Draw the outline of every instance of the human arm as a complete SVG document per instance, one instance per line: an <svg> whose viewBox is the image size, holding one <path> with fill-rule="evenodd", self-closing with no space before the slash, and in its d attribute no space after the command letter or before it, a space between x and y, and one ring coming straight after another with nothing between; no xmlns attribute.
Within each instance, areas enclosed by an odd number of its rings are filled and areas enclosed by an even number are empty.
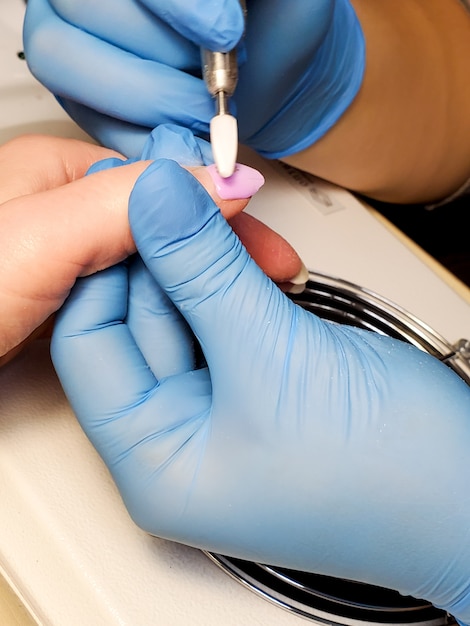
<svg viewBox="0 0 470 626"><path fill-rule="evenodd" d="M285 158L289 163L376 199L394 203L426 203L448 197L470 177L470 68L470 15L459 0L387 0L377 3L366 0L351 0L363 28L368 53L364 81L356 99L338 124L319 142L301 153Z"/></svg>
<svg viewBox="0 0 470 626"><path fill-rule="evenodd" d="M409 345L381 335L323 321L293 304L260 272L222 220L208 195L172 163L163 159L154 163L138 180L130 200L130 223L140 256L130 267L119 266L77 284L59 317L52 344L53 361L79 421L108 466L134 521L151 534L232 556L381 585L428 599L469 624L468 565L469 561L467 489L470 389L445 365ZM189 327L201 347L205 361L201 361ZM201 208L196 216L190 211L195 202ZM166 180L180 181L170 189Z"/></svg>
<svg viewBox="0 0 470 626"><path fill-rule="evenodd" d="M235 97L241 140L267 156L277 156L307 171L345 187L388 202L431 202L453 193L470 175L470 90L468 78L470 53L470 18L459 0L385 0L379 3L362 1L296 0L284 15L285 3L259 0L248 4L247 32L244 41L246 58L241 67L239 84ZM194 5L194 14L180 1L146 2L148 9L133 0L121 0L119 12L111 2L100 3L99 11L85 4L75 5L57 0L29 0L25 32L26 53L32 72L60 97L65 109L85 128L104 143L129 153L140 148L150 129L162 122L174 121L204 135L214 107L199 76L199 49L190 41L228 48L236 44L242 32L237 0L220 3L220 14L205 12L203 6ZM331 63L322 74L324 52ZM168 28L165 19L184 36ZM312 82L304 90L305 76ZM351 5L359 21L350 14Z"/></svg>

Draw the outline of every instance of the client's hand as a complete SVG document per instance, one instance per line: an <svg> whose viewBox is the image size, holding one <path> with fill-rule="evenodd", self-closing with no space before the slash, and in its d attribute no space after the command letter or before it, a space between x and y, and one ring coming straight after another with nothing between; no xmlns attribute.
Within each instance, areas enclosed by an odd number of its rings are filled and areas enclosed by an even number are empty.
<svg viewBox="0 0 470 626"><path fill-rule="evenodd" d="M174 162L162 159L151 164L138 180L130 197L130 224L140 257L79 281L58 317L51 350L60 379L82 426L108 466L135 521L149 533L227 555L376 584L427 599L470 624L470 502L467 494L470 469L470 389L448 366L408 344L367 331L326 322L290 302L251 259L201 184Z"/></svg>
<svg viewBox="0 0 470 626"><path fill-rule="evenodd" d="M11 358L19 349L23 341L44 322L62 304L77 276L95 271L125 258L134 248L127 220L127 199L137 176L146 165L135 165L125 174L110 172L105 176L81 180L92 163L108 157L119 157L117 153L89 143L54 137L32 135L17 138L0 147L0 247L2 251L0 266L0 364ZM120 193L122 202L116 200Z"/></svg>
<svg viewBox="0 0 470 626"><path fill-rule="evenodd" d="M117 153L85 142L44 136L26 136L14 140L0 147L0 247L2 251L0 270L0 365L15 355L24 341L44 323L62 305L77 277L91 274L125 259L135 248L129 228L127 211L129 195L135 181L148 164L149 160L125 164ZM241 234L259 264L275 281L285 281L295 276L302 266L299 258L285 241L259 222L247 215L237 215L248 203L248 197L241 200L222 200L217 194L214 182L205 168L197 167L203 162L194 149L196 145L191 134L173 127L160 129L150 137L146 150L147 159L160 152L181 160L202 180L236 230ZM96 161L111 158L94 166L95 173L84 178L85 173ZM108 164L123 166L100 171Z"/></svg>

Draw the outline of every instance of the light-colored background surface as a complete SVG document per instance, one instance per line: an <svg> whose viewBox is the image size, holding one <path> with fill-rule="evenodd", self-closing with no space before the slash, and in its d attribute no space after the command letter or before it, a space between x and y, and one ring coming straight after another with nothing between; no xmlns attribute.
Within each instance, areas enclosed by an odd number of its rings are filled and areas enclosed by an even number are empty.
<svg viewBox="0 0 470 626"><path fill-rule="evenodd" d="M0 577L0 623L3 626L36 626L36 621L31 618L31 617L18 598L4 579Z"/></svg>
<svg viewBox="0 0 470 626"><path fill-rule="evenodd" d="M213 567L196 551L151 540L132 525L106 473L62 399L52 374L44 379L58 399L49 414L48 396L44 389L21 388L23 373L34 384L35 365L21 358L8 370L16 375L4 382L0 404L13 420L3 420L0 454L2 504L0 508L0 561L28 600L55 619L41 619L42 624L105 626L147 624L154 620L141 621L122 618L129 614L125 594L134 602L132 615L148 614L151 605L159 607L154 615L163 624L260 624L305 624L254 596ZM273 179L274 193L267 184L257 205L263 213L263 202L270 207L271 227L279 230L295 245L310 268L357 282L403 305L446 336L453 333L458 310L459 333L469 329L467 310L454 292L470 304L470 292L418 249L409 255L410 242L390 235L383 239L382 225L364 211L340 194L339 205L326 216L301 185L294 189L289 182ZM21 24L22 0L2 0L0 19L0 143L13 136L31 131L78 136L49 94L34 83L16 54L21 48ZM7 583L0 582L0 626L29 626L34 623ZM295 229L297 208L306 219L306 233ZM42 419L36 419L29 410L38 400ZM95 619L79 619L85 608ZM354 242L357 233L365 233L364 242ZM10 400L8 390L14 387L16 396ZM77 467L83 467L83 476L77 475ZM422 270L433 265L434 273ZM121 555L113 553L122 545ZM97 618L98 612L110 619ZM129 547L129 559L123 556ZM405 284L395 279L405 277ZM460 337L448 336L452 342ZM85 522L79 520L85 511Z"/></svg>

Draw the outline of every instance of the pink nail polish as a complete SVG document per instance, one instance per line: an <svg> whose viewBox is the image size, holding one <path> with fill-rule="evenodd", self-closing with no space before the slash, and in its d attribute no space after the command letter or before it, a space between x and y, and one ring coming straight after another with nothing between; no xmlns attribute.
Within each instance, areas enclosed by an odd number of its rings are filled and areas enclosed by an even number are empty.
<svg viewBox="0 0 470 626"><path fill-rule="evenodd" d="M208 166L207 169L215 185L217 193L221 198L226 200L248 198L254 195L260 188L264 184L265 180L261 173L257 170L248 166L236 163L234 174L228 178L224 178L220 176L215 165Z"/></svg>

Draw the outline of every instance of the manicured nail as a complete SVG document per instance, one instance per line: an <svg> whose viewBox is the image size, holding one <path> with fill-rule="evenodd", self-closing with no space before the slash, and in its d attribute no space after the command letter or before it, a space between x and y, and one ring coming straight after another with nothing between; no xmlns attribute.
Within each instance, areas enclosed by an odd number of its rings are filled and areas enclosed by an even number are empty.
<svg viewBox="0 0 470 626"><path fill-rule="evenodd" d="M309 278L309 273L305 265L302 262L302 266L301 269L297 275L293 278L289 280L289 282L295 285L305 285Z"/></svg>
<svg viewBox="0 0 470 626"><path fill-rule="evenodd" d="M306 286L306 284L299 284L285 283L287 284L283 284L282 289L284 292L293 295L297 295L301 294L304 290Z"/></svg>
<svg viewBox="0 0 470 626"><path fill-rule="evenodd" d="M250 198L259 190L266 180L259 171L246 165L236 163L234 174L227 178L221 177L215 165L208 166L207 169L215 185L216 191L220 198L226 200Z"/></svg>
<svg viewBox="0 0 470 626"><path fill-rule="evenodd" d="M309 273L305 265L302 262L302 267L298 274L287 282L282 285L282 290L287 293L294 295L297 295L303 292L306 286L306 284L309 278Z"/></svg>

